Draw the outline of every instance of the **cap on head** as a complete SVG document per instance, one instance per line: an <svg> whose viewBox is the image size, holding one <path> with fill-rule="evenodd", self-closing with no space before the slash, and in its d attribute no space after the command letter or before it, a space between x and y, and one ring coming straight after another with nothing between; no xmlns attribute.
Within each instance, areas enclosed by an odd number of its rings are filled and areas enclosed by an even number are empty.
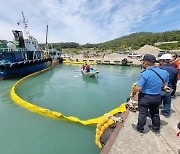
<svg viewBox="0 0 180 154"><path fill-rule="evenodd" d="M156 61L156 57L154 55L150 54L145 54L142 60L145 61L147 61L155 63Z"/></svg>
<svg viewBox="0 0 180 154"><path fill-rule="evenodd" d="M173 59L172 55L167 53L168 54L163 54L160 58L160 60L173 60Z"/></svg>

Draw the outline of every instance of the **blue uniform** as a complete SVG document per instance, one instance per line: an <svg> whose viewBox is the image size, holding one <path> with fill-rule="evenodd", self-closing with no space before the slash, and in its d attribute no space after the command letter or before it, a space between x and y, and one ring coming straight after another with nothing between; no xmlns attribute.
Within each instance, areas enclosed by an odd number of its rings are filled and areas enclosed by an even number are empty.
<svg viewBox="0 0 180 154"><path fill-rule="evenodd" d="M163 84L163 82L164 81L164 83L168 83L169 77L169 76L168 72L159 68L155 66L150 66L146 68L146 70L141 73L140 72L140 77L137 83L137 86L143 87L142 88L138 95L138 107L139 113L138 120L137 129L139 132L143 132L144 130L144 125L146 124L147 114L148 116L148 111L149 109L150 113L152 121L152 126L153 130L158 131L160 130L160 123L159 110L159 106L161 103L161 99L162 99L161 95L160 95ZM163 81L162 81L158 75L155 73L157 73L161 76L163 80Z"/></svg>
<svg viewBox="0 0 180 154"><path fill-rule="evenodd" d="M164 64L160 66L161 69L166 70L169 74L169 80L168 85L169 87L174 88L176 86L178 78L178 73L177 69L172 66L168 64Z"/></svg>
<svg viewBox="0 0 180 154"><path fill-rule="evenodd" d="M166 70L169 74L169 79L168 86L172 88L173 89L175 88L177 83L178 77L178 71L172 66L168 64L162 64L160 67L161 69ZM166 116L170 116L171 108L171 94L170 92L167 96L163 96L162 98L164 107L163 105L163 114Z"/></svg>
<svg viewBox="0 0 180 154"><path fill-rule="evenodd" d="M169 75L167 71L157 68L159 67L153 66L149 66L151 67L147 67L145 71L144 71L140 74L140 78L137 83L138 86L142 87L142 88L141 92L145 94L149 94L156 95L161 93L162 85L163 84L162 81L156 73L151 70L153 70L157 72L162 78L164 81L164 83L168 83L169 79Z"/></svg>

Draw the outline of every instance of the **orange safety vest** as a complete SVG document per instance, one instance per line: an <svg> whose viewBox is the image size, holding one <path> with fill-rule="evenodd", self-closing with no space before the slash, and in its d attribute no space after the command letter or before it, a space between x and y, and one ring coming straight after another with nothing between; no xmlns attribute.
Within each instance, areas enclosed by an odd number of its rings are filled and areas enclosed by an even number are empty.
<svg viewBox="0 0 180 154"><path fill-rule="evenodd" d="M177 71L178 69L178 80L180 80L180 60L174 60L169 64L175 64L176 66Z"/></svg>

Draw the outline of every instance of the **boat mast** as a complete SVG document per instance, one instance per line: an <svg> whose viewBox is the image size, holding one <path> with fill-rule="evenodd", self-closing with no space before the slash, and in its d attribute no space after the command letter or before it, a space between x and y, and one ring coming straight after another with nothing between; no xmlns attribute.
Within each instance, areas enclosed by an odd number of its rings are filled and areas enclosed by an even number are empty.
<svg viewBox="0 0 180 154"><path fill-rule="evenodd" d="M46 38L45 51L48 52L48 38L47 40L48 36L48 26L47 24L46 33Z"/></svg>
<svg viewBox="0 0 180 154"><path fill-rule="evenodd" d="M28 22L25 17L23 12L22 11L22 16L23 20L21 22L23 23L24 29L24 35L25 39L28 39L28 35L27 26L27 22Z"/></svg>

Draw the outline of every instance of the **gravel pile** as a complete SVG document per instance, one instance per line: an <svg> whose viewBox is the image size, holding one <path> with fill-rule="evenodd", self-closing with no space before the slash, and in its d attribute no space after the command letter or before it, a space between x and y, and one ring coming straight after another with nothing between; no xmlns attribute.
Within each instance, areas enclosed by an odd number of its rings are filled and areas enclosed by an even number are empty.
<svg viewBox="0 0 180 154"><path fill-rule="evenodd" d="M158 48L150 45L144 45L144 46L140 48L140 49L136 51L137 53L142 55L149 54L154 54L152 55L157 56L159 52L161 49Z"/></svg>

